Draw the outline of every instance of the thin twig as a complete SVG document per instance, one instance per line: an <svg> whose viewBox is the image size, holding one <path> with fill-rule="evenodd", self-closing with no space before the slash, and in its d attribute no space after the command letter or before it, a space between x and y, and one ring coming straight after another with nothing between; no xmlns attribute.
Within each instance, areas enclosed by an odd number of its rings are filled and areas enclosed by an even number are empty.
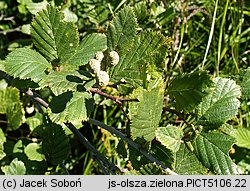
<svg viewBox="0 0 250 191"><path fill-rule="evenodd" d="M116 102L118 106L122 111L127 119L129 120L129 118L127 114L124 110L122 106L122 103L128 101L134 101L138 102L139 100L135 98L124 98L116 97L101 91L102 90L100 90L96 88L92 88L89 90L91 93L95 93L103 96Z"/></svg>
<svg viewBox="0 0 250 191"><path fill-rule="evenodd" d="M168 112L176 114L187 126L191 126L192 125L188 123L183 116L184 115L180 112L176 110L166 107L162 108L166 111L168 111Z"/></svg>
<svg viewBox="0 0 250 191"><path fill-rule="evenodd" d="M120 169L117 167L107 159L101 154L99 152L87 139L87 138L83 136L73 124L69 122L65 122L64 124L73 132L73 134L77 136L79 140L88 150L93 151L91 152L97 156L95 157L98 157L102 162L103 160L103 163L107 165L109 170L110 170L112 174L116 174L115 171Z"/></svg>
<svg viewBox="0 0 250 191"><path fill-rule="evenodd" d="M0 21L12 21L16 18L14 16L8 17L4 17L4 15L1 15L0 17Z"/></svg>
<svg viewBox="0 0 250 191"><path fill-rule="evenodd" d="M76 135L80 142L89 150L93 153L95 154L95 156L99 158L105 164L106 164L111 173L112 174L116 174L116 170L119 170L119 168L117 167L107 159L101 154L99 152L88 140L87 138L83 136L73 124L69 122L64 122L65 125L72 131L74 135ZM47 108L49 107L49 104L43 100L40 96L31 90L30 89L25 92L25 93L33 99L38 103Z"/></svg>
<svg viewBox="0 0 250 191"><path fill-rule="evenodd" d="M6 35L7 33L16 32L16 31L20 32L21 30L21 26L19 26L19 27L7 30L1 31L0 30L0 34Z"/></svg>
<svg viewBox="0 0 250 191"><path fill-rule="evenodd" d="M26 91L25 90L25 94L32 98L33 99L38 103L46 108L50 107L49 106L49 104L45 101L36 93L29 89Z"/></svg>
<svg viewBox="0 0 250 191"><path fill-rule="evenodd" d="M159 161L144 149L141 146L141 145L133 141L122 133L118 131L114 128L106 125L94 119L89 118L89 122L93 124L101 127L118 136L129 143L130 145L139 151L146 157L151 161L164 168L166 172L172 175L178 175L170 169L166 167L163 163ZM81 143L97 157L105 164L107 165L109 170L110 170L111 174L116 174L116 170L119 171L121 170L117 167L102 155L99 152L87 139L87 138L82 135L73 124L69 122L65 122L64 124L73 132L73 134L77 136ZM34 100L46 108L50 107L49 106L49 104L45 101L37 94L31 90L29 88L25 93ZM105 93L100 93L102 91L94 91L99 93L107 97L107 94L108 98L112 98L113 101L117 100L117 98L116 98ZM122 98L123 101L129 101L126 99ZM128 100L131 101L131 99Z"/></svg>
<svg viewBox="0 0 250 191"><path fill-rule="evenodd" d="M132 146L134 148L140 152L147 158L151 161L156 163L158 165L165 169L165 171L171 175L176 175L178 174L172 171L172 170L168 168L161 162L149 153L148 152L148 151L141 147L141 145L135 142L129 138L124 135L124 134L117 130L115 128L102 123L94 119L90 118L89 119L89 123L91 123L104 129L110 132L111 133L116 135L124 140L128 142L128 144Z"/></svg>
<svg viewBox="0 0 250 191"><path fill-rule="evenodd" d="M98 157L96 157L96 156L93 152L92 154L92 158L95 159L99 166L102 170L104 174L105 175L109 175L109 174L106 169L102 162L100 161Z"/></svg>
<svg viewBox="0 0 250 191"><path fill-rule="evenodd" d="M96 88L91 88L89 91L92 93L96 93L103 96L116 102L117 104L122 105L122 102L131 101L138 101L138 99L134 98L124 98L116 97L101 91L102 90L100 90Z"/></svg>

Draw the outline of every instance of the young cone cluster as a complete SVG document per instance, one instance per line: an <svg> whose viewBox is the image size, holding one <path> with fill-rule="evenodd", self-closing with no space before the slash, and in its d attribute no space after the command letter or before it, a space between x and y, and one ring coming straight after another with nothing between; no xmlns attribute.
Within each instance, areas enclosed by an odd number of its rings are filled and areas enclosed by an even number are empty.
<svg viewBox="0 0 250 191"><path fill-rule="evenodd" d="M99 51L96 54L94 59L90 59L89 61L89 65L90 67L96 75L97 78L99 82L100 87L101 86L107 86L109 82L109 76L107 72L101 70L101 62L104 57L104 56L103 52ZM109 54L110 60L110 64L114 66L118 64L119 60L119 56L117 52L115 51L111 51Z"/></svg>

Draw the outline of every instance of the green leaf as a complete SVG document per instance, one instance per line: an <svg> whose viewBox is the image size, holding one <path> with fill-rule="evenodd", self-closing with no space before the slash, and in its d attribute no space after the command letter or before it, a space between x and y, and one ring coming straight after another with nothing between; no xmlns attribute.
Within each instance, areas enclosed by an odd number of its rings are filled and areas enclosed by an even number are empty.
<svg viewBox="0 0 250 191"><path fill-rule="evenodd" d="M64 20L68 22L72 22L76 23L78 20L78 19L77 15L68 8L66 8L63 10L64 16L65 14L65 19Z"/></svg>
<svg viewBox="0 0 250 191"><path fill-rule="evenodd" d="M6 155L6 153L4 151L4 147L3 143L5 142L0 142L0 160L2 160ZM1 130L1 129L0 128L0 130Z"/></svg>
<svg viewBox="0 0 250 191"><path fill-rule="evenodd" d="M38 83L35 82L30 79L26 79L14 78L13 80L12 78L10 85L17 88L18 89L34 89L39 88L39 87Z"/></svg>
<svg viewBox="0 0 250 191"><path fill-rule="evenodd" d="M155 132L158 127L161 116L163 104L164 94L164 83L163 81L160 77L159 79L154 81L149 84L149 86L148 90L146 90L140 87L134 90L132 97L136 98L140 101L138 102L130 102L129 105L129 116L131 120L131 131L133 139L135 139L138 137L143 137L146 141L150 141L154 139L155 137Z"/></svg>
<svg viewBox="0 0 250 191"><path fill-rule="evenodd" d="M195 73L181 75L174 79L170 84L168 89L169 95L175 98L176 104L176 108L179 110L183 110L187 112L192 110L203 100L201 99L207 95L206 87L213 83L212 82L207 72L193 72Z"/></svg>
<svg viewBox="0 0 250 191"><path fill-rule="evenodd" d="M240 87L236 85L235 81L228 79L219 77L214 79L215 87L211 89L209 94L207 95L199 106L197 110L198 115L199 117L198 124L204 125L208 128L217 128L230 119L236 115L239 107L240 105L240 101L236 98L239 98L241 94Z"/></svg>
<svg viewBox="0 0 250 191"><path fill-rule="evenodd" d="M6 175L25 175L26 173L26 168L23 162L22 161L18 161L18 159L16 158L14 159L13 159L11 163L9 164L11 165L8 165L1 167L1 169L4 173Z"/></svg>
<svg viewBox="0 0 250 191"><path fill-rule="evenodd" d="M76 51L76 52L70 59L67 63L71 65L77 66L86 65L92 57L93 59L97 51L104 51L107 47L107 40L105 35L103 34L93 33L84 37L81 42L80 45Z"/></svg>
<svg viewBox="0 0 250 191"><path fill-rule="evenodd" d="M23 26L22 24L21 32L24 34L30 35L30 24L24 24Z"/></svg>
<svg viewBox="0 0 250 191"><path fill-rule="evenodd" d="M139 36L136 37L134 42L132 48L126 52L126 54L120 56L120 62L115 66L111 66L109 69L110 81L115 82L113 83L119 82L122 78L129 84L135 87L142 86L146 82L147 76L147 66L151 64L162 61L163 56L159 55L155 58L155 54L159 53L159 49L163 41L163 36L157 33L151 32L141 32Z"/></svg>
<svg viewBox="0 0 250 191"><path fill-rule="evenodd" d="M30 13L35 14L39 11L43 9L45 9L48 4L48 3L46 0L41 2L36 3L32 2L28 2L26 6Z"/></svg>
<svg viewBox="0 0 250 191"><path fill-rule="evenodd" d="M45 157L43 153L42 152L42 148L41 144L35 143L31 143L29 144L25 147L24 152L27 156L29 160L36 161L41 161L45 159Z"/></svg>
<svg viewBox="0 0 250 191"><path fill-rule="evenodd" d="M167 125L167 127L159 127L156 131L156 139L163 145L167 148L173 151L173 152L177 152L179 150L182 140L181 140L183 136L183 132L181 128L176 126L171 125Z"/></svg>
<svg viewBox="0 0 250 191"><path fill-rule="evenodd" d="M93 109L93 104L94 102L91 95L89 93L85 92L67 92L57 96L53 97L49 105L50 109L49 108L49 113L50 119L54 122L62 122L60 123L67 121L74 123L80 123L87 120L89 116Z"/></svg>
<svg viewBox="0 0 250 191"><path fill-rule="evenodd" d="M117 153L119 154L124 158L126 158L128 153L127 154L127 150L125 146L124 140L120 139L122 140L119 140L119 142L116 148Z"/></svg>
<svg viewBox="0 0 250 191"><path fill-rule="evenodd" d="M40 87L50 87L53 93L57 96L60 94L67 92L68 90L73 91L85 91L89 88L95 83L95 79L93 79L92 75L85 71L71 71L66 70L58 72L54 71L53 71L44 79L39 83Z"/></svg>
<svg viewBox="0 0 250 191"><path fill-rule="evenodd" d="M245 99L249 99L250 97L250 68L247 68L247 69L240 73L240 74L237 80L237 83L240 85L242 93L242 98Z"/></svg>
<svg viewBox="0 0 250 191"><path fill-rule="evenodd" d="M111 51L115 50L116 51L121 55L125 54L130 48L136 35L137 29L138 27L135 15L132 8L130 7L126 7L120 11L119 12L114 18L110 24L107 31L108 45L108 50Z"/></svg>
<svg viewBox="0 0 250 191"><path fill-rule="evenodd" d="M2 143L6 142L6 137L1 127L0 130L0 143Z"/></svg>
<svg viewBox="0 0 250 191"><path fill-rule="evenodd" d="M47 160L51 162L51 163L55 165L59 164L64 161L67 157L69 152L69 144L68 139L65 134L61 126L59 125L53 124L51 124L47 126L43 128L45 129L41 135L42 137L42 146L43 152Z"/></svg>
<svg viewBox="0 0 250 191"><path fill-rule="evenodd" d="M206 173L206 169L197 158L194 153L190 151L184 143L183 142L180 146L179 150L176 152L175 156L175 160L174 171L179 174L184 175L196 175L201 174L201 175Z"/></svg>
<svg viewBox="0 0 250 191"><path fill-rule="evenodd" d="M15 157L22 161L25 165L26 169L26 174L29 175L38 175L45 174L45 172L49 169L45 160L41 161L35 161L29 160L27 156L24 152L24 151L26 147L30 142L30 141L23 139L18 141L17 141L15 145L14 145L9 148L10 146L7 147L12 152L8 151L8 155L12 157ZM8 144L4 144L6 145ZM6 146L5 147L6 150ZM12 151L13 149L13 153Z"/></svg>
<svg viewBox="0 0 250 191"><path fill-rule="evenodd" d="M7 63L3 60L0 60L0 71L5 71L5 63Z"/></svg>
<svg viewBox="0 0 250 191"><path fill-rule="evenodd" d="M129 160L131 163L131 167L132 165L133 169L139 170L139 169L142 165L146 165L146 164L150 163L150 160L143 155L140 151L129 145L128 146L128 152ZM143 145L144 150L147 145L148 147L148 145L147 143L145 147L145 140L141 141L141 139L137 138L135 141L142 145Z"/></svg>
<svg viewBox="0 0 250 191"><path fill-rule="evenodd" d="M133 170L127 172L126 175L167 175L167 171L166 173L163 168L153 163L148 163L150 164L147 164L141 167L139 171Z"/></svg>
<svg viewBox="0 0 250 191"><path fill-rule="evenodd" d="M233 136L235 131L235 129L233 125L225 123L226 124L224 124L219 128L219 132L220 131L228 135L229 135Z"/></svg>
<svg viewBox="0 0 250 191"><path fill-rule="evenodd" d="M160 144L152 144L150 149L150 153L160 161L164 164L166 165L166 167L172 168L174 160L173 153L172 151L168 149L164 146Z"/></svg>
<svg viewBox="0 0 250 191"><path fill-rule="evenodd" d="M19 153L23 154L23 149L24 151L25 145L24 140L18 140L15 144L13 148L13 153Z"/></svg>
<svg viewBox="0 0 250 191"><path fill-rule="evenodd" d="M203 133L199 135L193 140L192 145L193 143L194 152L197 157L202 163L205 166L217 174L228 175L233 175L238 173L236 167L236 165L234 164L229 156L229 151L236 140L232 137L219 132L214 131L206 133Z"/></svg>
<svg viewBox="0 0 250 191"><path fill-rule="evenodd" d="M46 69L51 67L51 66L43 56L42 56L37 52L31 49L27 48L18 48L9 54L6 59L5 69L8 74L21 79L30 79L34 81L34 82L38 82L45 77L46 77L45 71Z"/></svg>
<svg viewBox="0 0 250 191"><path fill-rule="evenodd" d="M30 131L34 131L34 129L43 123L43 115L37 112L36 113L34 116L26 118L25 124L26 122L29 126Z"/></svg>
<svg viewBox="0 0 250 191"><path fill-rule="evenodd" d="M3 79L1 80L0 81L0 90L4 90L8 87L8 83Z"/></svg>
<svg viewBox="0 0 250 191"><path fill-rule="evenodd" d="M58 62L55 64L65 64L70 57L74 55L79 43L79 35L76 27L73 22L65 22L63 13L58 11L55 7L48 5L47 8L42 10L37 13L31 25L31 34L35 45L41 54L45 56L49 61Z"/></svg>
<svg viewBox="0 0 250 191"><path fill-rule="evenodd" d="M0 113L2 114L6 114L7 118L7 130L9 130L9 131L18 129L23 122L24 118L24 111L22 107L22 105L20 101L20 92L15 88L8 87L5 89L0 89Z"/></svg>
<svg viewBox="0 0 250 191"><path fill-rule="evenodd" d="M48 170L48 164L45 160L41 161L37 161L25 160L26 170L26 174L29 175L45 175Z"/></svg>
<svg viewBox="0 0 250 191"><path fill-rule="evenodd" d="M245 128L239 128L235 130L234 137L236 138L237 142L236 141L237 146L242 147L249 149L250 149L250 130L249 130Z"/></svg>
<svg viewBox="0 0 250 191"><path fill-rule="evenodd" d="M6 113L8 122L7 129L8 130L10 131L18 129L24 121L25 118L24 113L22 106L20 102L15 103L17 104L10 104L7 108L7 109Z"/></svg>

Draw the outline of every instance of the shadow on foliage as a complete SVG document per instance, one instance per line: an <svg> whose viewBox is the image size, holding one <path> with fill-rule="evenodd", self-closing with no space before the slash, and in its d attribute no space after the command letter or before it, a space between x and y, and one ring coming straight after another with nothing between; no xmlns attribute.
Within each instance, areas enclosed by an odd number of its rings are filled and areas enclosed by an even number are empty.
<svg viewBox="0 0 250 191"><path fill-rule="evenodd" d="M59 113L63 111L66 107L66 104L70 101L73 96L73 93L71 92L67 92L63 93L57 96L53 97L51 101L49 106L51 109L53 113Z"/></svg>

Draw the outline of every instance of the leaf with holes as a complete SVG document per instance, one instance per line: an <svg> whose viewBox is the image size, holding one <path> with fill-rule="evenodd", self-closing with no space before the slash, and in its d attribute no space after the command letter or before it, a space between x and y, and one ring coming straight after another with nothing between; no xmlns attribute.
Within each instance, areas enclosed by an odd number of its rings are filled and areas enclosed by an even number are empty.
<svg viewBox="0 0 250 191"><path fill-rule="evenodd" d="M237 112L240 105L240 101L237 99L239 98L241 94L240 87L236 85L235 81L228 79L219 77L214 79L215 87L211 88L210 92L203 100L197 109L197 113L199 117L198 122L198 124L203 125L207 128L217 128L219 127L228 120L235 116Z"/></svg>
<svg viewBox="0 0 250 191"><path fill-rule="evenodd" d="M49 105L49 113L50 119L54 122L59 122L64 123L62 122L68 121L74 123L80 123L87 120L89 116L93 109L93 106L94 102L91 95L89 93L85 92L68 92L61 94L58 96L53 97Z"/></svg>
<svg viewBox="0 0 250 191"><path fill-rule="evenodd" d="M176 126L171 125L167 125L167 127L159 127L156 131L156 139L163 145L167 148L173 151L173 152L177 152L179 150L182 140L181 140L183 136L183 132L181 128Z"/></svg>
<svg viewBox="0 0 250 191"><path fill-rule="evenodd" d="M204 173L208 170L202 165L202 163L197 160L197 158L194 153L190 151L184 143L183 142L180 146L179 150L175 153L174 158L175 158L174 169L175 172L182 175L189 175L206 174Z"/></svg>
<svg viewBox="0 0 250 191"><path fill-rule="evenodd" d="M43 127L43 132L41 133L42 139L42 149L45 156L47 160L51 162L52 164L57 165L61 163L67 158L69 151L69 142L67 137L61 126L56 124L51 124L48 126Z"/></svg>
<svg viewBox="0 0 250 191"><path fill-rule="evenodd" d="M230 157L229 156L229 151L234 143L235 143L235 139L232 137L228 135L226 135L217 131L213 131L206 133L202 133L195 138L192 142L195 154L199 160L203 165L217 174L228 175L233 175L238 173L236 166L232 161Z"/></svg>
<svg viewBox="0 0 250 191"><path fill-rule="evenodd" d="M6 59L5 70L8 74L21 79L30 79L35 82L39 82L42 79L46 77L46 76L45 70L52 67L51 66L44 57L37 52L31 49L27 48L20 48L15 50L9 54L8 55Z"/></svg>
<svg viewBox="0 0 250 191"><path fill-rule="evenodd" d="M65 64L70 57L74 55L78 46L79 42L79 36L77 28L73 22L68 22L64 21L64 14L51 5L48 5L47 8L42 10L37 13L31 24L31 35L34 43L37 48L41 54L45 56L48 60L52 62L52 61L56 62L56 65Z"/></svg>
<svg viewBox="0 0 250 191"><path fill-rule="evenodd" d="M132 97L136 98L140 101L138 102L130 102L129 107L129 116L131 120L131 130L132 136L134 139L138 137L142 137L146 139L144 140L150 141L154 139L155 137L155 132L158 127L161 116L163 104L164 92L164 83L162 79L161 78L159 79L154 81L149 84L149 88L147 90L140 87L134 90Z"/></svg>
<svg viewBox="0 0 250 191"><path fill-rule="evenodd" d="M175 98L176 104L176 108L179 110L183 110L187 112L193 110L202 100L202 98L206 96L208 92L208 88L212 83L209 76L207 72L193 72L195 73L185 74L181 75L174 79L170 84L168 90L169 95Z"/></svg>

